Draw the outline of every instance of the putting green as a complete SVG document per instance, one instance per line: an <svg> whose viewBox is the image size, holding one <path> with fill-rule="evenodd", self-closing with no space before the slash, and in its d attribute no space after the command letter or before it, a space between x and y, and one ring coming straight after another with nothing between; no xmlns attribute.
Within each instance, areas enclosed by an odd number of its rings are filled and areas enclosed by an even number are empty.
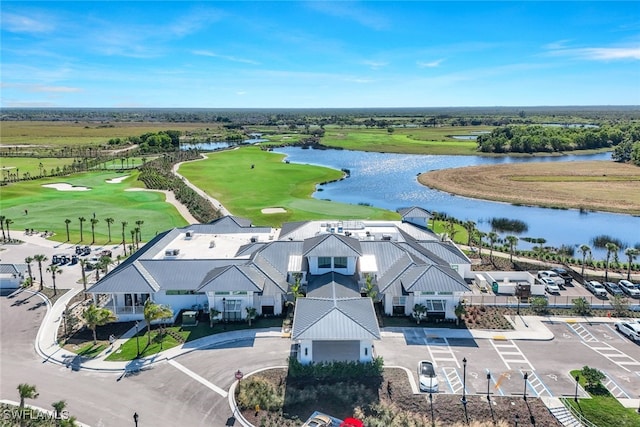
<svg viewBox="0 0 640 427"><path fill-rule="evenodd" d="M137 179L137 172L122 174L111 172L90 172L68 177L56 177L16 183L2 187L2 196L0 202L1 214L14 222L10 225L11 237L19 238L27 228L41 231L48 230L56 233L52 240L67 241L65 218L71 220L69 226L70 242L80 242L80 217L84 217L82 243L88 244L92 242L91 219L95 216L98 221L95 226L95 235L96 243L105 244L108 240L108 228L105 218L115 219L111 226L111 243L119 243L122 239L122 222L126 220L125 235L128 242L131 238L130 231L137 227L136 221L145 221L141 226L143 241L148 241L157 233L173 227L188 225L174 206L165 202L165 195L158 192L133 192L125 190L143 186ZM62 183L90 188L90 191L60 191L54 188L46 188L42 185ZM132 175L118 183L106 183L107 180L128 175Z"/></svg>
<svg viewBox="0 0 640 427"><path fill-rule="evenodd" d="M257 147L253 146L233 150L209 154L208 159L183 164L178 171L191 182L218 200L235 215L251 219L255 224L278 226L283 222L316 219L350 219L359 218L382 219L399 219L399 214L390 211L366 206L345 204L315 199L310 197L318 183L340 179L343 172L328 168L282 162L284 155L264 151ZM286 209L287 213L264 214L261 209L274 206Z"/></svg>

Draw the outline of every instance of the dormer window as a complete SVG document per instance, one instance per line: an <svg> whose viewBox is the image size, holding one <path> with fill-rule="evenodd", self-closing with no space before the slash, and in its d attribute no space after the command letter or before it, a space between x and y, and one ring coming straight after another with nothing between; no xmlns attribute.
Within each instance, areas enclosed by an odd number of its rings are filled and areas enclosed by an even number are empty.
<svg viewBox="0 0 640 427"><path fill-rule="evenodd" d="M328 269L332 268L331 259L331 257L318 257L318 268Z"/></svg>
<svg viewBox="0 0 640 427"><path fill-rule="evenodd" d="M349 266L348 265L347 257L334 257L334 268L337 269L345 269Z"/></svg>

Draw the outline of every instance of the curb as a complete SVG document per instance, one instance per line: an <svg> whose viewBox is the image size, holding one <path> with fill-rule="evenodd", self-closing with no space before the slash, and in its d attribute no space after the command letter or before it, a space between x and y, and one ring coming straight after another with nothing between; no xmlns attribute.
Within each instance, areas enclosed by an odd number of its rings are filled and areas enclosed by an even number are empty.
<svg viewBox="0 0 640 427"><path fill-rule="evenodd" d="M47 414L51 416L51 419L53 419L55 413L53 411L36 406L28 404L24 404L26 405L24 406L41 412ZM0 403L11 405L17 407L16 410L17 412L19 405L19 403L17 402L5 399L0 399ZM76 420L74 425L76 425L80 427L91 427L88 425L83 423Z"/></svg>

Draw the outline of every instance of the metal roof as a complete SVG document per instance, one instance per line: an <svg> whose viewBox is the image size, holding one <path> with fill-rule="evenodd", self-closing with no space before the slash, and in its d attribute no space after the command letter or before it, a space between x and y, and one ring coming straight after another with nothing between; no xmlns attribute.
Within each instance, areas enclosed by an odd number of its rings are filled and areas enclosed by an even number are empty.
<svg viewBox="0 0 640 427"><path fill-rule="evenodd" d="M343 256L350 257L363 255L360 243L357 239L337 234L326 234L314 237L304 240L303 255L308 257L311 256L328 256L339 257Z"/></svg>
<svg viewBox="0 0 640 427"><path fill-rule="evenodd" d="M471 264L470 259L456 246L450 242L435 241L431 242L420 242L419 244L450 264Z"/></svg>
<svg viewBox="0 0 640 427"><path fill-rule="evenodd" d="M160 288L155 284L151 284L146 270L135 262L122 269L112 271L104 278L89 288L86 292L95 294L106 293L156 293Z"/></svg>
<svg viewBox="0 0 640 427"><path fill-rule="evenodd" d="M297 298L292 330L292 339L299 340L379 340L381 335L371 298L340 299L336 300L311 298Z"/></svg>
<svg viewBox="0 0 640 427"><path fill-rule="evenodd" d="M413 206L415 207L401 208L396 211L404 218L409 217L415 218L422 217L431 218L431 213L423 208L417 207Z"/></svg>
<svg viewBox="0 0 640 427"><path fill-rule="evenodd" d="M24 274L27 270L27 264L0 264L0 274L19 274L17 275ZM34 268L32 264L32 272ZM34 262L37 266L37 262L34 261Z"/></svg>
<svg viewBox="0 0 640 427"><path fill-rule="evenodd" d="M360 290L357 281L351 276L346 276L336 273L331 272L318 276L310 276L307 288L307 297L334 299L360 297Z"/></svg>
<svg viewBox="0 0 640 427"><path fill-rule="evenodd" d="M214 269L204 278L201 285L198 290L202 292L221 291L248 291L261 292L263 288L265 278L260 273L248 266L243 266L231 265Z"/></svg>
<svg viewBox="0 0 640 427"><path fill-rule="evenodd" d="M436 265L430 265L425 268L416 266L409 269L403 273L400 280L405 291L410 292L414 292L418 291L425 292L465 292L470 290L464 279L459 276L455 271L448 267L444 267Z"/></svg>

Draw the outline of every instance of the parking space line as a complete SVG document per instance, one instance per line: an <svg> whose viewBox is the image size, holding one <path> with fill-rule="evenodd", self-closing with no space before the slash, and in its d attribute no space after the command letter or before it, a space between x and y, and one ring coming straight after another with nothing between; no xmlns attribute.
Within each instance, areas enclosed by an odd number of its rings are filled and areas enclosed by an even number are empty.
<svg viewBox="0 0 640 427"><path fill-rule="evenodd" d="M615 328L608 324L606 324L606 327L612 331L617 337L623 340L625 339L623 335L618 332Z"/></svg>
<svg viewBox="0 0 640 427"><path fill-rule="evenodd" d="M569 329L577 335L584 342L598 342L598 339L587 330L583 325L579 323L575 323L565 322Z"/></svg>
<svg viewBox="0 0 640 427"><path fill-rule="evenodd" d="M458 372L456 368L448 367L444 367L446 368L442 368L442 373L443 371L446 380L451 390L452 394L456 394L460 393L463 389L463 384Z"/></svg>
<svg viewBox="0 0 640 427"><path fill-rule="evenodd" d="M189 369L172 359L169 359L168 363L208 388L219 394L223 397L227 397L228 393L224 390L215 385Z"/></svg>
<svg viewBox="0 0 640 427"><path fill-rule="evenodd" d="M606 378L603 384L615 398L625 398L629 399L630 397L609 375L605 372L603 372Z"/></svg>
<svg viewBox="0 0 640 427"><path fill-rule="evenodd" d="M531 390L535 393L536 397L540 397L546 394L549 397L553 397L553 395L546 385L542 381L535 372L531 371L532 372L528 372L528 385ZM524 379L524 371L520 371Z"/></svg>
<svg viewBox="0 0 640 427"><path fill-rule="evenodd" d="M583 342L584 345L591 349L628 372L632 371L624 365L640 366L640 362L636 360L614 347L604 342L600 342L596 348L596 346L592 346L585 342Z"/></svg>
<svg viewBox="0 0 640 427"><path fill-rule="evenodd" d="M511 340L508 341L507 344L496 344L491 340L490 342L507 368L507 369L511 370L510 364L521 364L523 363L529 365L531 371L536 370L533 366L528 360L524 354L515 343ZM510 351L504 351L503 349L506 349Z"/></svg>
<svg viewBox="0 0 640 427"><path fill-rule="evenodd" d="M446 338L443 339L444 344L428 344L427 348L431 357L431 359L437 368L437 361L444 362L455 362L457 368L461 368L455 355Z"/></svg>
<svg viewBox="0 0 640 427"><path fill-rule="evenodd" d="M494 385L494 387L493 388L499 392L500 396L504 396L504 391L500 388L500 384L499 383L496 379L494 375L491 375L491 380ZM489 374L491 374L488 368L486 371Z"/></svg>

